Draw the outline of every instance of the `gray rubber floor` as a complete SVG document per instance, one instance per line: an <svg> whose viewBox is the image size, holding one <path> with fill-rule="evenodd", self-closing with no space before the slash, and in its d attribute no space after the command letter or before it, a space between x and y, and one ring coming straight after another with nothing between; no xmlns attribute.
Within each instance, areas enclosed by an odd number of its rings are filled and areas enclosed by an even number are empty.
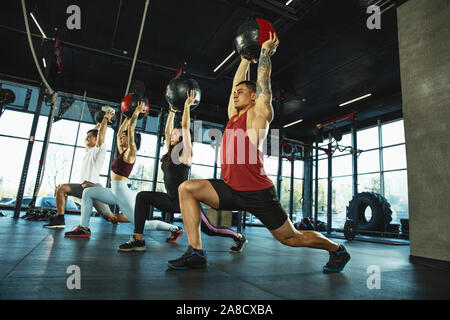
<svg viewBox="0 0 450 320"><path fill-rule="evenodd" d="M410 246L394 246L336 239L336 242L345 244L352 257L342 274L325 274L321 271L328 258L328 252L304 248L290 248L277 242L266 229L258 227L247 227L243 232L250 242L241 254L232 254L228 252L232 239L202 235L203 243L208 255L209 268L201 270L175 271L167 270L166 261L177 258L187 249L187 238L184 234L176 245L164 242L169 233L156 231L146 233L147 252L139 253L122 253L117 251L117 246L128 240L132 232L132 224L121 224L114 226L98 217L92 217L91 222L92 235L90 239L64 239L64 232L73 228L79 223L79 215L66 215L66 230L50 230L42 228L45 223L12 218L12 212L2 211L8 215L0 218L0 299L142 299L239 300L243 299L262 300L295 299L450 299L450 272L412 264L408 260ZM68 266L79 266L81 289L68 289L67 282L73 283L72 273L67 273ZM379 270L380 288L369 289L367 284L375 284L376 274L367 272L370 266Z"/></svg>

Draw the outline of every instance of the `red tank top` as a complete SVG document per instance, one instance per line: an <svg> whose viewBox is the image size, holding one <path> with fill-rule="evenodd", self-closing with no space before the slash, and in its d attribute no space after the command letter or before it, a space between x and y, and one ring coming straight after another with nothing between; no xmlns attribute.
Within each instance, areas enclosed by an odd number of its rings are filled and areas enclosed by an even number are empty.
<svg viewBox="0 0 450 320"><path fill-rule="evenodd" d="M221 163L222 177L225 183L233 189L239 191L253 191L266 189L273 186L273 182L267 176L264 170L263 161L264 154L259 150L255 146L249 139L246 126L248 110L235 121L237 114L230 118L225 129L222 139L221 154Z"/></svg>
<svg viewBox="0 0 450 320"><path fill-rule="evenodd" d="M132 171L134 164L135 163L131 164L127 163L123 160L123 158L125 151L124 151L112 162L111 169L115 174L128 178Z"/></svg>

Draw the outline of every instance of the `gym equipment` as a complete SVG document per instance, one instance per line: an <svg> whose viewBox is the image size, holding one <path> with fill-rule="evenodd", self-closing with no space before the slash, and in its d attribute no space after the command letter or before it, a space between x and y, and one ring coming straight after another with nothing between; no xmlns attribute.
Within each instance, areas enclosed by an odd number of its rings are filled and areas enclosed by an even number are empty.
<svg viewBox="0 0 450 320"><path fill-rule="evenodd" d="M270 38L269 32L276 33L274 28L271 23L267 20L258 18L256 19L252 18L248 18L237 30L235 40L234 42L236 50L240 56L244 56L246 59L253 60L258 59L260 55L261 47L264 42Z"/></svg>
<svg viewBox="0 0 450 320"><path fill-rule="evenodd" d="M138 119L142 119L143 117L147 116L148 113L150 108L149 104L149 100L147 98L136 93L130 93L132 94L127 94L123 99L121 103L121 110L123 114L126 118L131 118L138 104L143 100L146 104L145 112L140 114L139 113Z"/></svg>
<svg viewBox="0 0 450 320"><path fill-rule="evenodd" d="M351 241L355 238L355 236L359 234L368 235L391 236L393 235L398 237L408 235L408 233L403 232L403 230L401 234L398 229L399 225L398 224L394 224L386 225L386 231L375 231L359 230L356 228L356 224L351 220L346 220L345 224L344 225L344 236L346 240Z"/></svg>
<svg viewBox="0 0 450 320"><path fill-rule="evenodd" d="M195 109L200 103L201 97L201 90L196 80L192 79L180 78L180 77L170 81L166 88L165 97L170 106L180 111L184 110L184 106L187 96L187 92L191 90L195 91L197 95L195 100L194 105L191 106L191 110Z"/></svg>
<svg viewBox="0 0 450 320"><path fill-rule="evenodd" d="M0 89L0 103L5 104L10 104L14 102L16 97L13 91L9 89Z"/></svg>
<svg viewBox="0 0 450 320"><path fill-rule="evenodd" d="M101 123L103 119L105 114L108 109L115 111L114 109L108 106L102 106L102 109L96 111L95 114L95 119L96 123ZM114 116L111 120L112 121L112 125L115 125L117 120L115 119L118 119Z"/></svg>
<svg viewBox="0 0 450 320"><path fill-rule="evenodd" d="M389 224L392 220L392 211L388 202L384 197L377 193L371 192L363 192L355 195L347 208L347 219L352 220L357 230L372 231L382 231L384 225ZM371 207L372 215L368 221L365 215L366 208Z"/></svg>
<svg viewBox="0 0 450 320"><path fill-rule="evenodd" d="M0 87L0 117L4 111L4 107L6 104L10 104L14 102L16 97L13 91L8 89L1 89Z"/></svg>
<svg viewBox="0 0 450 320"><path fill-rule="evenodd" d="M326 231L327 227L326 223L323 222L319 220L315 221L315 219L314 218L310 218L306 217L308 218L303 218L302 220L298 221L293 224L296 229L299 230L314 230L314 225L316 221L317 225L317 230L314 231Z"/></svg>
<svg viewBox="0 0 450 320"><path fill-rule="evenodd" d="M332 136L335 140L339 142L340 141L342 140L342 134L341 130L337 129L334 129L332 132Z"/></svg>

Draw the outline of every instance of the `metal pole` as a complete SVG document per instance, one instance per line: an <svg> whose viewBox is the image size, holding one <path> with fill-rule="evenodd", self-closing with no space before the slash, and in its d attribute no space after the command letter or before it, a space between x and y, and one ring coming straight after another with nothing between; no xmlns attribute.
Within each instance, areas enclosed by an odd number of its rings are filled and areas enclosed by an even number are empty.
<svg viewBox="0 0 450 320"><path fill-rule="evenodd" d="M328 184L327 215L327 232L328 236L331 232L332 216L332 159L331 148L332 146L330 142L328 145L329 152L328 157Z"/></svg>
<svg viewBox="0 0 450 320"><path fill-rule="evenodd" d="M352 139L352 144L353 152L352 156L353 164L353 196L355 196L358 192L358 172L357 155L357 151L356 153L357 147L357 125L355 119L353 123L353 125L351 129Z"/></svg>
<svg viewBox="0 0 450 320"><path fill-rule="evenodd" d="M315 186L315 195L314 218L314 230L317 230L318 208L319 203L318 200L318 176L319 172L318 167L318 150L319 152L318 146L318 142L316 142L315 157L315 182L314 180Z"/></svg>
<svg viewBox="0 0 450 320"><path fill-rule="evenodd" d="M23 196L25 188L28 171L32 153L37 127L38 122L42 104L44 97L44 88L40 87L39 90L39 94L36 109L34 115L29 137L27 149L24 162L21 176L18 191L16 197L16 201L14 213L14 218L19 218Z"/></svg>
<svg viewBox="0 0 450 320"><path fill-rule="evenodd" d="M304 152L305 153L304 157L305 159L304 164L304 168L303 199L303 214L302 218L306 217L310 217L312 212L312 156L311 147L305 147Z"/></svg>
<svg viewBox="0 0 450 320"><path fill-rule="evenodd" d="M380 193L384 198L385 196L384 177L384 169L383 150L382 135L381 122L379 119L377 123L378 128L379 144L379 153L380 173Z"/></svg>
<svg viewBox="0 0 450 320"><path fill-rule="evenodd" d="M282 179L282 143L284 134L283 123L283 104L281 100L281 98L279 101L280 105L279 112L280 116L279 117L279 125L280 127L278 141L278 161L277 182L277 191L278 197L281 201L281 191L282 185L281 187Z"/></svg>
<svg viewBox="0 0 450 320"><path fill-rule="evenodd" d="M52 97L52 104L50 113L47 120L47 124L43 143L41 153L41 155L38 167L32 201L31 201L28 208L34 208L38 192L41 186L42 180L41 176L43 175L45 168L46 157L48 148L51 131L54 117L54 114L56 110L57 99L57 95L53 94Z"/></svg>
<svg viewBox="0 0 450 320"><path fill-rule="evenodd" d="M281 186L282 180L282 160L283 158L281 156L281 143L280 145L280 151L278 159L278 163L277 180L277 190L278 198L281 199L281 190L282 184Z"/></svg>
<svg viewBox="0 0 450 320"><path fill-rule="evenodd" d="M293 219L293 210L294 212L293 203L294 184L294 159L292 159L291 164L291 172L290 191L290 200L289 204L290 208L289 207L290 217L291 222Z"/></svg>
<svg viewBox="0 0 450 320"><path fill-rule="evenodd" d="M218 142L217 140L214 146L215 155L214 170L213 175L214 179L217 179L217 174L218 164L217 166L218 159L219 147Z"/></svg>
<svg viewBox="0 0 450 320"><path fill-rule="evenodd" d="M131 69L126 89L125 95L129 94L128 93L132 78L139 49L142 35L145 22L147 13L148 3L149 5L149 0L146 0L146 2L144 8L144 12L142 18L140 29L137 42L133 60Z"/></svg>

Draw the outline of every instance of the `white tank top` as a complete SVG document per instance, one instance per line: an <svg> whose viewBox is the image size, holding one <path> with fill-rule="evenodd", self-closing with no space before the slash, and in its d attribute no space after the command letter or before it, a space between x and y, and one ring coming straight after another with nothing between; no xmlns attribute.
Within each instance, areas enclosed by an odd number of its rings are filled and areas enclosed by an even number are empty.
<svg viewBox="0 0 450 320"><path fill-rule="evenodd" d="M80 183L87 181L94 183L99 183L99 178L100 174L106 155L106 148L104 143L103 145L99 147L95 146L95 147L89 149L84 156L80 175Z"/></svg>

